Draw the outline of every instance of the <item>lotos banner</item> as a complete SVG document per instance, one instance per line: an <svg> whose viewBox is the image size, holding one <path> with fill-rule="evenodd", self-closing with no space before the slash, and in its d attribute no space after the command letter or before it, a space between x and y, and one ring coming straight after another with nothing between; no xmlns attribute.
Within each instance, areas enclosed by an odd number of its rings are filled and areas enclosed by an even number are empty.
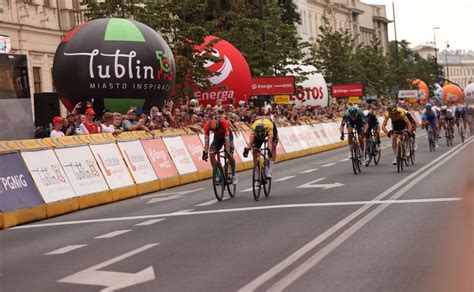
<svg viewBox="0 0 474 292"><path fill-rule="evenodd" d="M134 182L115 143L108 143L104 144L98 144L90 145L90 148L110 188L113 189L120 188L133 185Z"/></svg>
<svg viewBox="0 0 474 292"><path fill-rule="evenodd" d="M192 160L198 171L206 170L211 169L211 164L202 160L203 145L200 139L197 135L185 135L180 137L182 138L182 139L192 159Z"/></svg>
<svg viewBox="0 0 474 292"><path fill-rule="evenodd" d="M34 151L28 152L30 151L20 152L34 181L39 190L42 197L46 203L49 203L74 197L76 195L64 171L53 150L49 149L49 150Z"/></svg>
<svg viewBox="0 0 474 292"><path fill-rule="evenodd" d="M44 202L34 183L32 178L21 156L18 152L5 154L0 155L0 212L5 212L28 208L43 204Z"/></svg>
<svg viewBox="0 0 474 292"><path fill-rule="evenodd" d="M167 137L163 138L163 142L164 142L169 153L175 164L179 174L185 174L195 172L197 171L196 167L193 162L191 157L184 144L180 136L175 137Z"/></svg>
<svg viewBox="0 0 474 292"><path fill-rule="evenodd" d="M151 139L149 140L141 140L141 143L148 157L155 172L159 179L163 179L179 175L173 161L170 156L162 139Z"/></svg>
<svg viewBox="0 0 474 292"><path fill-rule="evenodd" d="M175 80L175 64L171 50L161 36L153 29L139 22L127 19L109 18L93 20L83 23L75 28L67 35L63 39L57 49L54 60L53 71L54 84L62 97L73 98L81 100L95 98L149 98L163 100L168 98L173 89Z"/></svg>
<svg viewBox="0 0 474 292"><path fill-rule="evenodd" d="M232 98L236 104L241 100L246 101L250 94L249 93L251 85L251 76L249 66L246 60L240 51L229 42L214 36L206 37L203 46L196 48L203 54L208 54L203 48L212 41L217 41L213 46L212 56L223 60L216 63L209 61L203 66L207 69L218 74L207 79L215 86L207 91L195 90L194 97L199 100L200 105L215 105L218 99L223 104L228 104Z"/></svg>
<svg viewBox="0 0 474 292"><path fill-rule="evenodd" d="M60 148L54 150L71 184L75 192L79 196L101 192L108 190L108 186L90 149L88 146L78 146L80 147Z"/></svg>
<svg viewBox="0 0 474 292"><path fill-rule="evenodd" d="M252 81L250 95L274 95L295 94L295 76L279 76L277 77L252 77Z"/></svg>
<svg viewBox="0 0 474 292"><path fill-rule="evenodd" d="M148 158L139 140L134 140L136 141L120 142L117 143L121 151L129 170L131 173L136 183L139 184L147 182L154 181L158 179Z"/></svg>

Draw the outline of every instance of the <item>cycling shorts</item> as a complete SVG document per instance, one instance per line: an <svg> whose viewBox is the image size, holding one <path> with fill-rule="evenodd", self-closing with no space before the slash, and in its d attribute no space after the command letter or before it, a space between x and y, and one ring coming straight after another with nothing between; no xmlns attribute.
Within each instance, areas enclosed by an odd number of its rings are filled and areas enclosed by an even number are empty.
<svg viewBox="0 0 474 292"><path fill-rule="evenodd" d="M214 138L211 144L210 148L211 152L215 152L215 153L219 152L222 147L225 143L225 138L223 137L214 136ZM234 151L234 147L233 134L231 131L229 136L230 148L230 155L233 155Z"/></svg>
<svg viewBox="0 0 474 292"><path fill-rule="evenodd" d="M358 120L354 121L348 120L350 121L346 121L346 123L347 127L352 129L356 129L360 136L361 135L363 134L364 122L362 120Z"/></svg>

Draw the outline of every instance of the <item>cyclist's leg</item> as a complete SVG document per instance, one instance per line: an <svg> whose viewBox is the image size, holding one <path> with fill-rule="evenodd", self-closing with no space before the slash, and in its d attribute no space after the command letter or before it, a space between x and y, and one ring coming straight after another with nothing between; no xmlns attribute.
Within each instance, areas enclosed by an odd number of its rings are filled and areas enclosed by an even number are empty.
<svg viewBox="0 0 474 292"><path fill-rule="evenodd" d="M364 127L366 125L362 122L358 122L356 126L357 128L359 143L361 151L361 153L364 153L365 145Z"/></svg>
<svg viewBox="0 0 474 292"><path fill-rule="evenodd" d="M237 183L236 174L236 164L234 156L234 146L233 135L231 132L230 137L230 152L228 156L227 156L229 163L231 167L232 172L233 182L234 184Z"/></svg>
<svg viewBox="0 0 474 292"><path fill-rule="evenodd" d="M213 168L216 166L216 156L222 147L224 143L224 139L223 138L219 138L215 136L212 143L210 147L210 158L211 164Z"/></svg>
<svg viewBox="0 0 474 292"><path fill-rule="evenodd" d="M257 149L261 148L262 144L263 144L264 140L262 140L255 138L253 143L252 148L256 148ZM258 152L257 150L253 150L253 159L254 165L256 165L258 161L257 162L258 156Z"/></svg>

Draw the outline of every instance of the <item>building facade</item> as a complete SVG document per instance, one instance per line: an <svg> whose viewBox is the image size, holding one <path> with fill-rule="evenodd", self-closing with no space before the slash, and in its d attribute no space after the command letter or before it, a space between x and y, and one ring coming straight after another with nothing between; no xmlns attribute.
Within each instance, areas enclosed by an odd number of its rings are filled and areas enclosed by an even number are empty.
<svg viewBox="0 0 474 292"><path fill-rule="evenodd" d="M297 28L299 33L303 40L317 46L316 41L320 33L319 27L323 25L324 18L327 18L330 26L336 29L347 29L356 40L357 44L370 44L375 38L379 39L385 53L387 53L389 48L388 37L388 25L391 21L386 16L386 11L385 6L368 4L364 3L359 0L293 0L296 5L301 16L301 23Z"/></svg>
<svg viewBox="0 0 474 292"><path fill-rule="evenodd" d="M80 0L0 0L0 35L6 36L10 38L11 48L11 53L23 54L27 55L30 86L32 98L34 93L55 91L52 76L52 70L55 51L63 36L74 27L84 21L83 15L80 9Z"/></svg>

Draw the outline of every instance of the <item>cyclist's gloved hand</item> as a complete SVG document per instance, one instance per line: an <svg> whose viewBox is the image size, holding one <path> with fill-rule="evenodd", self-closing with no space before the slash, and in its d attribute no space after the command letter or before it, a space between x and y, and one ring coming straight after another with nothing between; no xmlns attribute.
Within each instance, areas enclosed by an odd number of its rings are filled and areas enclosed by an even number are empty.
<svg viewBox="0 0 474 292"><path fill-rule="evenodd" d="M390 138L392 134L392 130L390 130L387 135L387 137L389 137Z"/></svg>
<svg viewBox="0 0 474 292"><path fill-rule="evenodd" d="M245 147L244 148L243 156L246 158L247 158L249 153L249 149Z"/></svg>
<svg viewBox="0 0 474 292"><path fill-rule="evenodd" d="M203 151L202 158L203 161L207 161L208 157L208 152Z"/></svg>
<svg viewBox="0 0 474 292"><path fill-rule="evenodd" d="M344 133L342 133L340 137L340 140L344 140Z"/></svg>
<svg viewBox="0 0 474 292"><path fill-rule="evenodd" d="M371 134L370 130L369 132L368 130L365 134L365 136L368 140L370 138Z"/></svg>
<svg viewBox="0 0 474 292"><path fill-rule="evenodd" d="M268 154L268 158L272 158L272 153L270 149L268 149L268 153L266 154Z"/></svg>

